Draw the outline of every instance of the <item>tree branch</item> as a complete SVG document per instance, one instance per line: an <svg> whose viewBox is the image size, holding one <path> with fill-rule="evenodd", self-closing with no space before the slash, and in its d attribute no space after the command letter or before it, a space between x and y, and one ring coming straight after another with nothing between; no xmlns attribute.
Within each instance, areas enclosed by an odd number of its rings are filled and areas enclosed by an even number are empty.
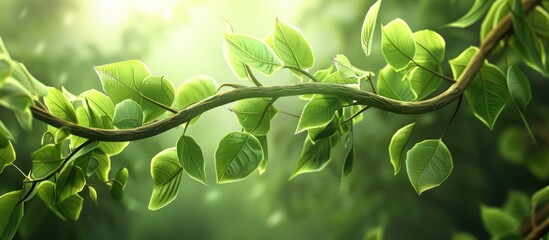
<svg viewBox="0 0 549 240"><path fill-rule="evenodd" d="M70 129L71 134L98 141L110 141L117 142L138 140L154 136L176 127L209 110L239 100L251 98L272 98L310 94L327 94L354 100L358 105L366 105L386 111L402 114L419 114L433 111L441 108L459 98L472 81L482 66L487 56L491 52L501 39L512 32L512 17L509 13L488 35L481 44L478 51L472 58L457 81L444 92L432 98L416 102L409 102L390 99L371 92L356 89L337 84L321 83L308 83L280 86L266 86L239 88L220 93L189 106L170 117L138 128L121 130L111 130L91 128L68 122L58 118L46 111L37 107L30 107L35 118L45 123L58 128L64 126ZM525 11L529 11L541 1L539 0L527 0L523 2Z"/></svg>

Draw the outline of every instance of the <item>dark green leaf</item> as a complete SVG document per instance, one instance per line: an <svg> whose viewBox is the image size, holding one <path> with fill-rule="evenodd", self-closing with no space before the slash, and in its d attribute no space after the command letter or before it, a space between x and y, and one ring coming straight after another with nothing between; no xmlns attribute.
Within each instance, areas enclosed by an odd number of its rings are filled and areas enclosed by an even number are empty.
<svg viewBox="0 0 549 240"><path fill-rule="evenodd" d="M56 182L55 202L57 205L72 195L76 194L81 191L82 191L85 185L86 181L84 174L81 168L77 166L72 165L68 165L60 172L58 178Z"/></svg>
<svg viewBox="0 0 549 240"><path fill-rule="evenodd" d="M522 2L521 0L514 0L512 8L513 20L513 27L514 35L518 40L525 51L526 56L528 56L528 59L532 61L533 65L541 69L546 71L547 69L545 65L545 50L540 48L543 48L543 44L539 42L535 33L530 25L526 20Z"/></svg>
<svg viewBox="0 0 549 240"><path fill-rule="evenodd" d="M263 160L263 150L259 141L252 134L241 132L233 132L226 135L220 142L215 154L215 161L217 181L219 183L226 183L239 181L244 179L257 169L260 164Z"/></svg>
<svg viewBox="0 0 549 240"><path fill-rule="evenodd" d="M475 2L470 10L463 16L459 19L447 25L449 27L465 28L475 23L476 22L487 12L494 1L495 0L475 0Z"/></svg>
<svg viewBox="0 0 549 240"><path fill-rule="evenodd" d="M191 136L183 135L179 139L177 143L177 155L179 159L182 163L185 170L191 178L197 181L206 185L205 164L203 154L201 148Z"/></svg>
<svg viewBox="0 0 549 240"><path fill-rule="evenodd" d="M315 95L312 100L307 103L304 108L298 123L298 126L295 133L299 133L309 129L314 128L322 127L326 125L333 119L335 112L342 107L342 101L338 97L325 95Z"/></svg>
<svg viewBox="0 0 549 240"><path fill-rule="evenodd" d="M116 105L113 121L113 125L120 129L125 129L134 128L142 126L143 122L143 112L141 106L132 100L130 99L126 99Z"/></svg>
<svg viewBox="0 0 549 240"><path fill-rule="evenodd" d="M0 148L0 174L4 169L5 167L11 164L16 159L16 155L13 147L11 143L12 142L8 142L8 145Z"/></svg>
<svg viewBox="0 0 549 240"><path fill-rule="evenodd" d="M74 108L70 102L61 91L51 87L48 87L48 95L44 98L44 102L48 109L51 114L57 117L70 122L77 123L77 119L76 114Z"/></svg>
<svg viewBox="0 0 549 240"><path fill-rule="evenodd" d="M397 18L382 28L382 52L385 59L390 66L398 72L404 70L412 59L415 53L415 43L414 38L412 32L406 23L401 18Z"/></svg>
<svg viewBox="0 0 549 240"><path fill-rule="evenodd" d="M531 100L532 96L531 95L531 90L530 83L526 75L518 68L514 66L510 66L507 73L507 84L510 94L511 98L516 105L519 110L524 114L526 110L526 107Z"/></svg>
<svg viewBox="0 0 549 240"><path fill-rule="evenodd" d="M157 210L166 206L176 198L179 190L183 168L178 159L178 154L176 148L170 148L165 150L164 150L152 158L151 165L151 175L155 183L149 203L148 208L151 210Z"/></svg>
<svg viewBox="0 0 549 240"><path fill-rule="evenodd" d="M286 66L290 66L305 70L313 67L315 62L315 58L311 47L301 31L297 28L277 18L273 35L274 45L276 52L282 61Z"/></svg>
<svg viewBox="0 0 549 240"><path fill-rule="evenodd" d="M395 176L400 170L405 146L408 142L413 131L415 123L411 123L398 130L392 137L389 145L389 149L390 161L394 169Z"/></svg>
<svg viewBox="0 0 549 240"><path fill-rule="evenodd" d="M237 117L241 125L246 131L251 133L255 135L266 135L270 128L270 121L277 115L278 111L270 102L270 99L264 98L252 98L238 101L233 108L230 109Z"/></svg>
<svg viewBox="0 0 549 240"><path fill-rule="evenodd" d="M127 182L129 175L127 168L123 168L119 170L119 171L115 176L113 180L111 188L109 192L110 196L115 200L119 200L123 198L123 191Z"/></svg>
<svg viewBox="0 0 549 240"><path fill-rule="evenodd" d="M332 146L331 139L329 138L320 139L314 143L309 139L307 138L302 149L300 159L295 170L290 178L291 179L299 175L304 173L315 172L322 170L331 160L331 150Z"/></svg>
<svg viewBox="0 0 549 240"><path fill-rule="evenodd" d="M20 223L23 216L23 211L24 207L23 203L19 203L19 201L22 197L22 190L12 191L0 196L0 239L12 239L16 233Z"/></svg>
<svg viewBox="0 0 549 240"><path fill-rule="evenodd" d="M153 101L163 105L167 107L171 106L174 100L174 96L175 92L172 82L165 77L153 77L149 76L144 79L142 86L141 92L147 98L140 103L142 108L143 108L144 122L149 122L155 119L160 116L168 110L159 106L151 101Z"/></svg>
<svg viewBox="0 0 549 240"><path fill-rule="evenodd" d="M54 212L57 216L63 220L77 221L80 215L83 205L83 198L76 194L71 195L67 198L61 202L56 204L55 201L56 187L54 183L50 181L46 181L41 183L38 187L38 195L44 202L50 210Z"/></svg>
<svg viewBox="0 0 549 240"><path fill-rule="evenodd" d="M411 183L418 194L438 186L448 178L453 168L453 163L451 155L444 143L439 139L432 139L428 140L425 140L415 145L412 149L407 152L406 163L407 172Z"/></svg>
<svg viewBox="0 0 549 240"><path fill-rule="evenodd" d="M231 34L225 33L224 36L225 42L230 50L245 64L259 71L264 74L269 76L273 74L281 67L280 60L275 55L269 46L260 40L249 36L238 34Z"/></svg>
<svg viewBox="0 0 549 240"><path fill-rule="evenodd" d="M549 200L549 185L537 191L532 195L531 202L532 202L532 206L535 206L539 204Z"/></svg>
<svg viewBox="0 0 549 240"><path fill-rule="evenodd" d="M346 157L343 168L343 176L345 177L349 175L352 172L354 164L355 158L355 148L356 147L352 146Z"/></svg>
<svg viewBox="0 0 549 240"><path fill-rule="evenodd" d="M519 224L514 218L505 212L498 208L491 207L485 206L481 206L481 215L484 225L492 237L496 239L514 232Z"/></svg>
<svg viewBox="0 0 549 240"><path fill-rule="evenodd" d="M373 41L376 24L377 16L380 8L381 0L377 0L369 9L366 15L362 26L361 37L361 44L362 48L367 56L369 56L371 52L373 45Z"/></svg>
<svg viewBox="0 0 549 240"><path fill-rule="evenodd" d="M31 154L32 166L31 177L40 179L46 177L58 169L62 164L64 159L61 156L61 151L56 145L52 144L48 144L35 151Z"/></svg>

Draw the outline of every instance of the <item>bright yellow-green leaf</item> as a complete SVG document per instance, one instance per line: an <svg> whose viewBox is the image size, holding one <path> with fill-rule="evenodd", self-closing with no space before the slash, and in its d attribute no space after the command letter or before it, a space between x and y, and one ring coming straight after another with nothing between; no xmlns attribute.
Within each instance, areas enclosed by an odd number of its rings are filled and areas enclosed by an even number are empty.
<svg viewBox="0 0 549 240"><path fill-rule="evenodd" d="M118 171L113 180L109 193L112 198L116 200L119 200L123 198L123 191L125 187L127 181L129 177L129 173L127 169L128 168L123 168Z"/></svg>
<svg viewBox="0 0 549 240"><path fill-rule="evenodd" d="M149 203L148 208L151 210L157 210L166 206L176 198L179 190L183 168L178 158L178 154L176 148L170 148L162 151L153 157L151 163L151 175L155 183Z"/></svg>
<svg viewBox="0 0 549 240"><path fill-rule="evenodd" d="M0 239L12 239L15 235L19 227L19 225L23 216L23 211L24 207L23 203L19 202L22 197L23 192L20 190L18 191L12 191L0 196Z"/></svg>
<svg viewBox="0 0 549 240"><path fill-rule="evenodd" d="M410 61L412 60L415 53L415 43L413 34L411 30L406 23L401 18L397 18L382 28L382 52L385 59L390 66L398 72L406 69Z"/></svg>
<svg viewBox="0 0 549 240"><path fill-rule="evenodd" d="M125 129L134 128L142 126L143 122L143 111L140 105L130 99L126 99L116 105L113 121L113 125L120 129Z"/></svg>
<svg viewBox="0 0 549 240"><path fill-rule="evenodd" d="M236 115L241 125L246 131L251 133L254 135L266 135L270 128L270 121L277 115L278 111L271 103L269 107L268 105L271 99L261 98L252 98L238 101L230 110Z"/></svg>
<svg viewBox="0 0 549 240"><path fill-rule="evenodd" d="M475 2L469 11L463 16L459 19L447 25L448 26L450 27L465 28L475 23L476 22L487 12L494 1L495 0L475 0Z"/></svg>
<svg viewBox="0 0 549 240"><path fill-rule="evenodd" d="M404 154L403 153L405 145L407 144L414 129L415 123L410 124L405 126L397 131L392 137L389 146L389 151L390 161L394 169L395 176L400 170Z"/></svg>
<svg viewBox="0 0 549 240"><path fill-rule="evenodd" d="M126 99L130 99L138 103L142 102L142 98L139 91L142 89L142 85L145 78L151 75L151 73L147 66L142 62L138 60L131 60L127 61L119 62L94 67L95 70L100 79L104 90L115 105Z"/></svg>
<svg viewBox="0 0 549 240"><path fill-rule="evenodd" d="M70 122L76 123L77 119L75 111L72 105L62 92L52 87L48 87L48 95L44 98L44 102L51 114L57 117Z"/></svg>
<svg viewBox="0 0 549 240"><path fill-rule="evenodd" d="M361 44L362 48L367 56L369 56L371 52L373 44L373 41L376 24L377 17L380 7L382 0L377 0L369 9L366 15L362 26L361 37Z"/></svg>
<svg viewBox="0 0 549 240"><path fill-rule="evenodd" d="M167 107L171 106L174 100L174 96L175 92L174 87L171 81L165 77L154 77L150 76L145 78L143 82L141 91L143 95L150 100L143 100L140 104L143 109L144 122L149 122L164 114L167 110L163 108L152 102L153 101Z"/></svg>
<svg viewBox="0 0 549 240"><path fill-rule="evenodd" d="M410 82L403 80L403 76L388 65L386 65L380 72L378 76L377 87L378 93L383 96L397 100L406 101L411 101L415 99L414 94L410 86Z"/></svg>
<svg viewBox="0 0 549 240"><path fill-rule="evenodd" d="M194 103L198 102L207 98L214 95L218 89L218 85L214 79L208 76L195 76L185 81L179 86L177 90L176 99L174 103L174 108L179 110L184 108ZM191 121L191 124L198 120L200 114Z"/></svg>
<svg viewBox="0 0 549 240"><path fill-rule="evenodd" d="M223 44L223 52L226 60L230 69L237 78L243 80L250 80L246 69L246 65L241 61L235 53L230 50L227 44Z"/></svg>
<svg viewBox="0 0 549 240"><path fill-rule="evenodd" d="M302 113L298 123L298 126L295 132L296 134L312 128L322 127L326 125L333 119L335 112L342 107L342 101L338 98L333 96L323 95L315 95L305 106Z"/></svg>
<svg viewBox="0 0 549 240"><path fill-rule="evenodd" d="M268 156L268 148L267 137L266 135L264 136L256 136L260 143L263 151L263 159L260 164L258 168L259 174L261 175L266 171L266 167L268 162L269 157Z"/></svg>
<svg viewBox="0 0 549 240"><path fill-rule="evenodd" d="M266 44L260 40L249 36L238 34L231 34L225 33L224 36L225 42L230 50L245 64L255 69L268 76L274 74L281 66L280 60L276 57L271 48Z"/></svg>
<svg viewBox="0 0 549 240"><path fill-rule="evenodd" d="M276 52L285 65L294 67L305 70L313 67L315 62L315 58L311 47L301 31L296 27L289 24L277 18L273 35L273 41Z"/></svg>

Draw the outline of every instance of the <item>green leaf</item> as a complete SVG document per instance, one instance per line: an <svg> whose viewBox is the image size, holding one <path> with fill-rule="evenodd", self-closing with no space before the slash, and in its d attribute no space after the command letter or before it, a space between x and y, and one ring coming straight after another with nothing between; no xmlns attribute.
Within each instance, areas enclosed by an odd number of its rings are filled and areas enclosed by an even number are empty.
<svg viewBox="0 0 549 240"><path fill-rule="evenodd" d="M344 163L343 170L343 176L345 177L349 175L352 172L354 164L355 158L355 148L356 147L352 146L347 155Z"/></svg>
<svg viewBox="0 0 549 240"><path fill-rule="evenodd" d="M389 146L389 151L390 161L393 167L395 176L400 170L404 151L405 146L409 141L412 133L416 123L411 123L398 130L392 137Z"/></svg>
<svg viewBox="0 0 549 240"><path fill-rule="evenodd" d="M8 145L5 147L0 148L0 173L3 172L4 168L9 165L11 165L14 160L16 159L16 155L13 147L11 143L12 142L8 142Z"/></svg>
<svg viewBox="0 0 549 240"><path fill-rule="evenodd" d="M249 36L238 34L231 34L225 33L224 36L225 42L230 50L245 64L268 76L274 74L277 70L281 68L280 60L275 55L268 45L258 39Z"/></svg>
<svg viewBox="0 0 549 240"><path fill-rule="evenodd" d="M177 155L179 159L182 163L185 170L191 178L203 184L207 185L206 181L207 182L205 174L205 164L203 154L201 148L191 136L182 135L179 139L177 143Z"/></svg>
<svg viewBox="0 0 549 240"><path fill-rule="evenodd" d="M75 123L77 122L76 114L73 106L72 105L62 92L52 87L48 87L48 95L44 98L44 102L51 114L57 117L70 122Z"/></svg>
<svg viewBox="0 0 549 240"><path fill-rule="evenodd" d="M1 37L0 38L0 54L5 54L9 59L10 57L9 52L7 50L7 48L6 48L4 43Z"/></svg>
<svg viewBox="0 0 549 240"><path fill-rule="evenodd" d="M258 168L259 174L261 175L266 171L266 167L268 162L268 149L267 136L265 135L261 136L256 136L260 143L263 151L263 159L260 164Z"/></svg>
<svg viewBox="0 0 549 240"><path fill-rule="evenodd" d="M56 184L55 201L57 204L60 203L69 197L83 190L85 185L86 181L83 171L77 166L72 165L68 165L60 172Z"/></svg>
<svg viewBox="0 0 549 240"><path fill-rule="evenodd" d="M297 28L277 18L276 21L273 36L274 49L282 61L286 66L290 66L305 70L313 67L315 62L315 58L311 47L301 31Z"/></svg>
<svg viewBox="0 0 549 240"><path fill-rule="evenodd" d="M97 194L96 189L91 186L86 187L88 188L89 195L90 199L94 202L95 205L98 205Z"/></svg>
<svg viewBox="0 0 549 240"><path fill-rule="evenodd" d="M349 78L343 77L340 71L335 71L337 72L332 73L322 80L322 82L327 83L331 83L344 85L358 89L359 89L359 79L357 78ZM371 73L367 72L369 73L363 73L366 75Z"/></svg>
<svg viewBox="0 0 549 240"><path fill-rule="evenodd" d="M533 194L531 199L532 205L532 206L536 206L540 203L544 202L549 200L549 185L537 191Z"/></svg>
<svg viewBox="0 0 549 240"><path fill-rule="evenodd" d="M99 149L109 156L112 156L120 154L129 144L129 142L101 142L99 145Z"/></svg>
<svg viewBox="0 0 549 240"><path fill-rule="evenodd" d="M101 116L105 116L107 117L112 121L114 115L115 107L113 103L107 96L100 92L94 89L90 90L88 90L79 95L79 99L80 98L86 99L89 104L90 104L91 108Z"/></svg>
<svg viewBox="0 0 549 240"><path fill-rule="evenodd" d="M454 78L455 79L459 79L460 76L463 71L467 65L471 60L472 57L478 52L478 48L474 47L470 47L465 50L459 55L455 58L448 61L451 67Z"/></svg>
<svg viewBox="0 0 549 240"><path fill-rule="evenodd" d="M490 8L490 7L494 1L495 0L475 0L475 2L469 11L463 16L459 19L447 25L448 27L465 28L473 24L479 20Z"/></svg>
<svg viewBox="0 0 549 240"><path fill-rule="evenodd" d="M4 147L8 146L9 141L14 141L14 139L11 133L1 120L0 121L0 148L4 148Z"/></svg>
<svg viewBox="0 0 549 240"><path fill-rule="evenodd" d="M123 168L118 171L113 180L111 188L109 192L110 196L115 200L119 200L123 198L123 191L125 187L127 181L129 177L129 174L127 168Z"/></svg>
<svg viewBox="0 0 549 240"><path fill-rule="evenodd" d="M172 82L165 77L154 77L150 76L145 78L143 82L141 91L144 96L150 100L141 101L141 105L143 109L144 122L149 122L164 114L167 110L151 102L151 100L161 104L167 107L171 106L174 100L174 96L175 92Z"/></svg>
<svg viewBox="0 0 549 240"><path fill-rule="evenodd" d="M437 33L431 30L422 30L416 32L413 34L415 41L416 50L413 59L417 62L421 64L426 63L433 63L432 65L438 66L444 60L445 52L445 42L444 38Z"/></svg>
<svg viewBox="0 0 549 240"><path fill-rule="evenodd" d="M376 24L377 16L380 8L381 0L377 0L369 9L366 15L362 26L361 37L361 44L362 48L367 56L369 56L371 52L373 45L373 41Z"/></svg>
<svg viewBox="0 0 549 240"><path fill-rule="evenodd" d="M342 107L342 101L338 97L326 95L314 95L313 99L311 100L305 105L302 113L298 123L298 126L295 132L296 134L312 128L322 127L328 124L334 117L335 112Z"/></svg>
<svg viewBox="0 0 549 240"><path fill-rule="evenodd" d="M370 229L366 232L366 236L365 236L364 240L383 240L383 231L384 231L383 227L380 226Z"/></svg>
<svg viewBox="0 0 549 240"><path fill-rule="evenodd" d="M290 179L304 173L316 172L322 170L331 160L331 153L332 143L330 138L324 138L319 140L314 143L308 138L306 138L303 148L301 152L300 160Z"/></svg>
<svg viewBox="0 0 549 240"><path fill-rule="evenodd" d="M239 121L242 127L248 132L252 133L257 136L258 135L266 135L270 128L270 121L277 115L278 111L272 104L268 98L252 98L238 101L230 110L235 114Z"/></svg>
<svg viewBox="0 0 549 240"><path fill-rule="evenodd" d="M1 52L0 53L0 82L1 82L6 78L11 75L12 71L11 61L9 57L5 54Z"/></svg>
<svg viewBox="0 0 549 240"><path fill-rule="evenodd" d="M508 14L510 9L508 6L509 1L505 0L496 0L491 6L483 21L481 25L480 37L481 43L485 39L489 32L498 25L502 18Z"/></svg>
<svg viewBox="0 0 549 240"><path fill-rule="evenodd" d="M99 149L97 149L92 152L92 158L93 158L97 161L98 165L96 171L95 169L95 173L100 180L104 181L108 181L110 177L108 177L111 167L110 161L110 157L105 153Z"/></svg>
<svg viewBox="0 0 549 240"><path fill-rule="evenodd" d="M497 118L505 106L507 100L508 92L505 76L497 66L491 64L485 63L481 68L479 72L465 92L465 95L475 116L492 130L497 119Z"/></svg>
<svg viewBox="0 0 549 240"><path fill-rule="evenodd" d="M230 69L237 78L243 80L250 80L248 73L246 69L246 65L242 62L234 52L230 50L227 44L223 44L223 51L225 59L227 62Z"/></svg>
<svg viewBox="0 0 549 240"><path fill-rule="evenodd" d="M530 213L530 202L529 198L525 193L513 190L511 190L508 194L504 205L503 210L514 218L519 221L526 219Z"/></svg>
<svg viewBox="0 0 549 240"><path fill-rule="evenodd" d="M119 62L94 67L95 70L101 82L103 89L115 105L127 99L130 99L140 104L143 100L140 94L140 89L143 89L142 85L145 78L151 75L151 73L147 66L142 62L138 60L131 60L127 61Z"/></svg>
<svg viewBox="0 0 549 240"><path fill-rule="evenodd" d="M143 122L143 112L141 106L134 101L130 99L126 99L116 105L113 122L113 125L120 129L124 129L135 128L142 126Z"/></svg>
<svg viewBox="0 0 549 240"><path fill-rule="evenodd" d="M385 26L382 27L382 52L385 59L389 65L398 72L404 70L412 59L415 53L415 43L414 38L412 32L406 23L401 18L397 18Z"/></svg>
<svg viewBox="0 0 549 240"><path fill-rule="evenodd" d="M414 99L420 100L425 98L439 87L442 81L440 77L425 69L420 67L416 66L407 74L406 79L409 82L411 90L414 95ZM441 68L431 64L423 64L423 66L435 72L442 74L442 70Z"/></svg>
<svg viewBox="0 0 549 240"><path fill-rule="evenodd" d="M217 181L219 183L226 183L240 181L244 179L257 169L263 159L263 151L260 143L256 137L248 133L240 132L233 132L226 135L220 142L215 154L215 161Z"/></svg>
<svg viewBox="0 0 549 240"><path fill-rule="evenodd" d="M67 198L61 202L56 204L55 201L56 187L54 183L50 181L43 181L38 187L38 193L39 197L43 200L47 207L57 215L60 219L65 220L77 221L80 215L83 205L83 198L76 194L71 195Z"/></svg>
<svg viewBox="0 0 549 240"><path fill-rule="evenodd" d="M25 66L23 64L13 60L11 62L12 68L12 72L11 77L15 79L24 86L25 89L31 92L35 95L43 97L47 95L48 93L47 87L42 83L32 76Z"/></svg>
<svg viewBox="0 0 549 240"><path fill-rule="evenodd" d="M483 223L487 230L494 239L507 235L511 233L515 232L519 224L514 218L507 213L498 208L491 207L485 206L481 206L481 215Z"/></svg>
<svg viewBox="0 0 549 240"><path fill-rule="evenodd" d="M27 131L31 131L32 130L32 126L33 116L31 110L28 108L24 108L26 109L16 111L14 112L17 121L22 128Z"/></svg>
<svg viewBox="0 0 549 240"><path fill-rule="evenodd" d="M403 76L395 71L387 64L380 72L378 76L377 87L378 93L383 96L397 100L406 101L411 101L415 99L414 93L413 92L408 81L403 81Z"/></svg>
<svg viewBox="0 0 549 240"><path fill-rule="evenodd" d="M218 89L218 85L214 79L208 76L197 76L186 80L179 86L177 92L176 99L174 103L174 107L179 110L183 109L192 104L198 102L207 98L214 95ZM199 119L200 114L189 123L193 123Z"/></svg>
<svg viewBox="0 0 549 240"><path fill-rule="evenodd" d="M526 110L526 107L531 100L532 96L531 95L531 89L529 81L526 75L518 68L514 66L510 66L507 73L507 84L510 94L512 100L521 112L521 114L524 114Z"/></svg>
<svg viewBox="0 0 549 240"><path fill-rule="evenodd" d="M0 196L0 239L12 239L15 235L19 227L24 211L24 204L19 202L22 197L23 192L20 190L17 191L12 191Z"/></svg>
<svg viewBox="0 0 549 240"><path fill-rule="evenodd" d="M540 6L536 6L532 11L530 11L526 17L527 22L531 27L535 34L543 38L548 39L549 39L549 13L544 8Z"/></svg>
<svg viewBox="0 0 549 240"><path fill-rule="evenodd" d="M149 203L148 208L151 210L157 210L163 208L171 202L177 197L179 190L183 168L178 159L178 154L176 148L170 148L160 152L152 158L151 165L151 175L155 183Z"/></svg>
<svg viewBox="0 0 549 240"><path fill-rule="evenodd" d="M407 172L411 183L418 194L438 186L448 178L453 168L453 163L451 155L444 143L439 139L432 139L428 140L425 140L415 145L412 149L407 152L406 163Z"/></svg>
<svg viewBox="0 0 549 240"><path fill-rule="evenodd" d="M32 166L31 177L37 179L46 177L58 169L62 164L64 159L61 156L61 151L56 145L52 144L48 144L35 151L31 155L32 162Z"/></svg>
<svg viewBox="0 0 549 240"><path fill-rule="evenodd" d="M518 40L525 51L526 56L531 60L534 65L541 69L546 70L545 61L545 51L542 44L538 41L534 31L526 20L525 13L523 8L522 1L518 0L513 1L512 9L513 21L512 20L514 35Z"/></svg>
<svg viewBox="0 0 549 240"><path fill-rule="evenodd" d="M312 142L316 142L318 140L325 138L329 138L338 134L341 129L341 122L338 113L336 113L332 121L330 121L327 125L320 127L308 129L308 136L311 141L312 139Z"/></svg>
<svg viewBox="0 0 549 240"><path fill-rule="evenodd" d="M18 82L14 79L8 76L0 85L0 106L3 106L11 110L16 111L21 111L26 109L33 104L32 97L31 93L27 90Z"/></svg>
<svg viewBox="0 0 549 240"><path fill-rule="evenodd" d="M364 78L368 76L372 76L373 75L371 72L362 70L352 65L349 60L345 55L339 54L332 60L334 60L334 64L340 75L344 78L353 78L359 80Z"/></svg>

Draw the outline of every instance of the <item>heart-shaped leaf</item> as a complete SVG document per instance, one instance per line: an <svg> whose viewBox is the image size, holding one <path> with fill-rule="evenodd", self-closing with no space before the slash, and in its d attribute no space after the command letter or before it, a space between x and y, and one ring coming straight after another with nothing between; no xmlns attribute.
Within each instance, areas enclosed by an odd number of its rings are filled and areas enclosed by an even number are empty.
<svg viewBox="0 0 549 240"><path fill-rule="evenodd" d="M226 183L240 181L244 179L257 169L263 159L263 150L259 141L252 134L241 132L233 132L228 134L221 140L215 153L215 161L217 180L218 183Z"/></svg>

